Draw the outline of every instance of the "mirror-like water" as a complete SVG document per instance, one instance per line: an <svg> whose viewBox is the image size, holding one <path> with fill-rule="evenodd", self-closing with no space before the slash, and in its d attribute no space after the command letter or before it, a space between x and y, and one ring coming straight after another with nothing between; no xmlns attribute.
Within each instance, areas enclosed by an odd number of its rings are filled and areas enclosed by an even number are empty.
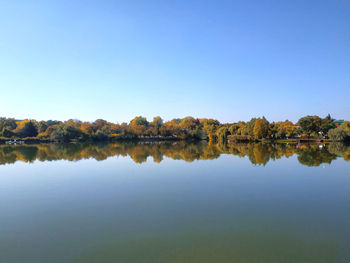
<svg viewBox="0 0 350 263"><path fill-rule="evenodd" d="M159 163L166 157L176 160L183 160L189 162L197 160L207 160L219 158L221 154L226 154L235 155L241 157L248 157L252 164L265 165L271 160L277 160L283 157L289 157L297 154L299 163L309 166L318 166L323 163L330 163L340 157L347 161L350 161L350 146L340 143L307 145L285 144L242 143L240 144L218 145L212 145L205 142L194 143L178 142L162 142L154 143L130 143L108 144L49 144L27 145L0 145L0 165L14 163L17 161L32 162L36 160L43 161L65 160L74 161L93 158L98 161L102 161L114 156L130 156L136 164L146 162L148 157L153 157L153 161Z"/></svg>
<svg viewBox="0 0 350 263"><path fill-rule="evenodd" d="M177 143L132 144L77 144L59 145L53 144L0 146L0 262L12 263L71 262L131 262L154 263L191 262L294 263L348 262L350 255L350 147L341 144L319 145L252 144L222 145Z"/></svg>

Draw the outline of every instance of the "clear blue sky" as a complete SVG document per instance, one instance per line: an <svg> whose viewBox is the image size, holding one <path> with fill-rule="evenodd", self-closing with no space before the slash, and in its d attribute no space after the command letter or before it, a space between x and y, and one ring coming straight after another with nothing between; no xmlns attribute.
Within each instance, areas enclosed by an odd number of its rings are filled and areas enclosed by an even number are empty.
<svg viewBox="0 0 350 263"><path fill-rule="evenodd" d="M187 116L216 118L222 122L231 122L264 115L271 121L288 119L295 121L300 117L308 114L324 116L329 113L334 117L350 119L350 0L321 0L267 1L263 0L231 1L117 1L59 0L55 1L5 0L0 2L0 116L23 118L64 120L74 118L89 121L102 118L115 122L128 121L136 115L142 115L148 118L159 115L167 120Z"/></svg>

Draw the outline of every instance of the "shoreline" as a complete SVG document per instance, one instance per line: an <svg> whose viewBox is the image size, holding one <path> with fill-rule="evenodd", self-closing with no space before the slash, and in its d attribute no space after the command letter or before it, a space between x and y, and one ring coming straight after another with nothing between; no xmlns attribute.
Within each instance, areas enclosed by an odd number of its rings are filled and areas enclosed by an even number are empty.
<svg viewBox="0 0 350 263"><path fill-rule="evenodd" d="M0 145L6 144L9 145L30 144L53 143L104 143L127 142L143 142L147 143L158 142L174 142L178 141L191 142L201 142L205 141L209 143L209 140L201 139L185 139L177 138L171 137L173 138L125 138L121 139L99 140L81 140L75 139L67 141L61 141L44 139L30 138L24 138L10 139L0 138ZM266 143L271 144L275 143L280 144L315 144L334 143L338 142L348 144L347 142L339 141L335 141L328 139L298 139L294 138L292 139L266 139L244 140L235 140L229 139L225 142L228 144L247 143ZM213 142L216 144L217 142Z"/></svg>
<svg viewBox="0 0 350 263"><path fill-rule="evenodd" d="M103 143L124 142L161 142L182 141L194 141L192 140L177 138L171 137L173 138L126 138L120 139L98 140L83 140L75 139L66 141L60 140L50 140L46 139L30 138L5 138L0 138L0 145L3 144L29 144L50 143ZM202 140L197 140L200 141Z"/></svg>

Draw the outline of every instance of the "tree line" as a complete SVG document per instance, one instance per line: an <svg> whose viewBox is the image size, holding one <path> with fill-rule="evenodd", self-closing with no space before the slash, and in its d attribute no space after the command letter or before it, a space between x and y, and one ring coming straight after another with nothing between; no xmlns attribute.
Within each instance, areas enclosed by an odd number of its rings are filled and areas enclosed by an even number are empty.
<svg viewBox="0 0 350 263"><path fill-rule="evenodd" d="M84 122L79 120L57 121L51 120L45 121L27 120L17 120L13 118L0 118L0 136L2 140L15 139L31 139L36 140L65 142L74 141L99 141L134 140L206 140L221 143L227 141L228 135L234 138L251 141L268 139L272 140L298 138L305 136L314 138L329 139L335 141L345 141L350 139L350 121L345 121L343 125L337 127L330 115L323 118L316 116L306 116L299 119L296 124L290 121L270 122L264 117L254 118L247 122L241 121L234 123L221 123L217 120L213 119L188 117L182 118L176 118L169 121L165 121L160 117L154 117L152 121L148 121L145 117L137 116L128 123L114 123L101 119L91 122Z"/></svg>

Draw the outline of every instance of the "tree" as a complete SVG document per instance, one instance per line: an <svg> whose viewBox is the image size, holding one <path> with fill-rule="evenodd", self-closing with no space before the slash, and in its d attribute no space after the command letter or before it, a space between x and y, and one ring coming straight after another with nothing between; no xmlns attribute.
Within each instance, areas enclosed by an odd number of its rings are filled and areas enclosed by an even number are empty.
<svg viewBox="0 0 350 263"><path fill-rule="evenodd" d="M254 123L253 133L254 137L259 139L262 138L266 138L268 134L269 130L269 124L267 120L266 120L264 116L261 120L261 118L256 119Z"/></svg>
<svg viewBox="0 0 350 263"><path fill-rule="evenodd" d="M64 128L64 134L67 140L74 139L78 139L82 134L82 132L78 129L72 125L66 125Z"/></svg>
<svg viewBox="0 0 350 263"><path fill-rule="evenodd" d="M70 125L60 124L62 125L57 125L49 127L46 132L50 132L50 135L49 136L51 140L68 142L69 141L74 139L78 139L80 140L84 138L82 131L78 129L71 125Z"/></svg>
<svg viewBox="0 0 350 263"><path fill-rule="evenodd" d="M240 125L237 123L233 123L235 124L230 125L229 130L230 134L235 135L237 134L240 128Z"/></svg>
<svg viewBox="0 0 350 263"><path fill-rule="evenodd" d="M129 131L131 134L135 134L139 136L148 135L149 133L148 129L149 125L149 123L146 118L141 116L138 116L131 120L129 127Z"/></svg>
<svg viewBox="0 0 350 263"><path fill-rule="evenodd" d="M141 125L146 127L150 124L149 123L146 118L141 116L139 116L135 117L132 121L131 119L130 125L134 126L139 125Z"/></svg>
<svg viewBox="0 0 350 263"><path fill-rule="evenodd" d="M0 120L0 130L3 130L3 128L7 128L8 130L12 130L16 129L17 125L16 120L12 118L7 118L1 117Z"/></svg>
<svg viewBox="0 0 350 263"><path fill-rule="evenodd" d="M4 127L1 133L1 136L7 138L11 138L16 135L15 134L15 133L10 130L9 129Z"/></svg>
<svg viewBox="0 0 350 263"><path fill-rule="evenodd" d="M349 136L345 129L341 126L334 129L329 130L328 135L329 138L334 141L345 141L349 139Z"/></svg>
<svg viewBox="0 0 350 263"><path fill-rule="evenodd" d="M190 117L187 117L181 120L181 123L180 121L179 126L183 129L192 130L196 128L196 127L199 123L194 118L189 116Z"/></svg>
<svg viewBox="0 0 350 263"><path fill-rule="evenodd" d="M252 118L249 122L247 122L244 128L242 135L247 135L254 136L254 132L253 131L255 124L256 118Z"/></svg>
<svg viewBox="0 0 350 263"><path fill-rule="evenodd" d="M333 120L330 115L327 116L325 118L321 119L320 128L319 126L320 130L320 131L323 136L327 135L328 131L331 129L336 128L335 123L334 125Z"/></svg>
<svg viewBox="0 0 350 263"><path fill-rule="evenodd" d="M153 120L150 125L151 127L151 134L155 135L155 136L159 134L160 133L160 129L163 125L163 119L161 117L157 116L158 117L154 117Z"/></svg>
<svg viewBox="0 0 350 263"><path fill-rule="evenodd" d="M212 119L201 119L200 121L201 129L203 132L203 133L202 137L208 138L210 140L208 141L213 141L213 135L216 131L220 125L220 122L216 120Z"/></svg>
<svg viewBox="0 0 350 263"><path fill-rule="evenodd" d="M320 117L316 116L306 116L299 119L298 124L301 127L302 131L303 132L308 135L314 135L318 134L321 130L322 119Z"/></svg>
<svg viewBox="0 0 350 263"><path fill-rule="evenodd" d="M100 130L98 130L95 135L94 138L95 140L102 141L108 141L109 139L108 135L102 131Z"/></svg>
<svg viewBox="0 0 350 263"><path fill-rule="evenodd" d="M93 122L94 130L95 131L100 130L98 129L102 130L104 126L108 125L108 122L106 120L100 119L98 119Z"/></svg>
<svg viewBox="0 0 350 263"><path fill-rule="evenodd" d="M41 121L37 124L38 128L38 133L42 133L45 132L48 127L47 123L45 121Z"/></svg>
<svg viewBox="0 0 350 263"><path fill-rule="evenodd" d="M246 133L246 130L250 130L247 127L247 123L243 122L244 121L239 121L237 124L239 128L238 129L236 133L238 135L246 135L249 133ZM255 120L254 121L255 123Z"/></svg>
<svg viewBox="0 0 350 263"><path fill-rule="evenodd" d="M83 122L85 123L82 123L80 127L81 131L90 136L95 132L96 125L95 127L95 125L88 122Z"/></svg>
<svg viewBox="0 0 350 263"><path fill-rule="evenodd" d="M60 123L60 121L48 120L46 123L48 126L49 127Z"/></svg>
<svg viewBox="0 0 350 263"><path fill-rule="evenodd" d="M155 117L154 116L152 123L152 125L158 128L160 128L163 124L163 119L159 116Z"/></svg>
<svg viewBox="0 0 350 263"><path fill-rule="evenodd" d="M253 133L255 138L261 138L263 137L265 132L264 129L263 123L261 119L259 118L255 120L255 124L253 129Z"/></svg>
<svg viewBox="0 0 350 263"><path fill-rule="evenodd" d="M277 123L272 127L273 131L273 132L277 138L281 138L290 137L294 136L296 133L296 126L291 122L287 120L288 121L286 121L282 123L279 122Z"/></svg>
<svg viewBox="0 0 350 263"><path fill-rule="evenodd" d="M216 135L219 143L225 143L227 140L227 136L229 135L229 131L227 127L225 126L224 126L220 128L216 131Z"/></svg>
<svg viewBox="0 0 350 263"><path fill-rule="evenodd" d="M18 133L20 137L36 137L38 135L38 131L37 128L32 121L27 121L29 122L25 122L23 126L22 125Z"/></svg>
<svg viewBox="0 0 350 263"><path fill-rule="evenodd" d="M349 137L350 135L350 121L346 121L342 124L344 125L339 126L342 127L347 133Z"/></svg>

